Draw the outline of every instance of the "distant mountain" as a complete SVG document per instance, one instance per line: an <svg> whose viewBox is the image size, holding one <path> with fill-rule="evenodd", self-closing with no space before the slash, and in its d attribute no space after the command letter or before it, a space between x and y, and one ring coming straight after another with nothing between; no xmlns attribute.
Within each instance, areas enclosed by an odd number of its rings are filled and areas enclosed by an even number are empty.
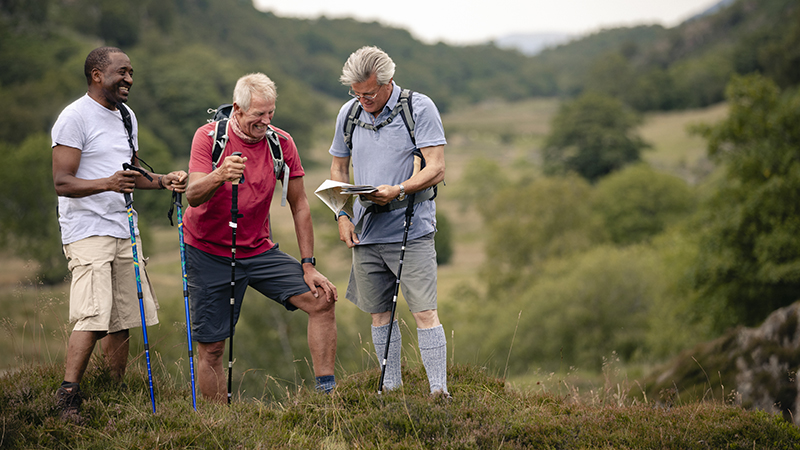
<svg viewBox="0 0 800 450"><path fill-rule="evenodd" d="M572 34L551 32L553 33L520 33L507 35L492 41L497 47L505 49L515 49L528 56L534 56L540 53L544 49L552 47L568 42L577 36Z"/></svg>
<svg viewBox="0 0 800 450"><path fill-rule="evenodd" d="M736 0L722 0L703 11L686 20L689 21L711 15L716 13L722 9L736 2Z"/></svg>
<svg viewBox="0 0 800 450"><path fill-rule="evenodd" d="M504 49L515 49L528 56L533 56L537 55L547 48L551 48L584 37L579 35L566 33L554 32L547 32L543 33L516 33L502 36L492 41L497 47ZM720 0L719 2L711 6L705 10L687 19L686 22L709 16L736 2L736 0Z"/></svg>

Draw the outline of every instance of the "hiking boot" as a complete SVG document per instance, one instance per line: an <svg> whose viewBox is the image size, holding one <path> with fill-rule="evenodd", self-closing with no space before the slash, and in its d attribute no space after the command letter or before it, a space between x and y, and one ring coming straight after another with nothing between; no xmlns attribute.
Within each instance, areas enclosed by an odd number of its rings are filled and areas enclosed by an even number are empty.
<svg viewBox="0 0 800 450"><path fill-rule="evenodd" d="M77 383L71 383L60 387L59 387L56 393L56 405L59 410L60 419L64 421L70 421L76 423L80 423L82 419L79 412L83 399L80 389Z"/></svg>

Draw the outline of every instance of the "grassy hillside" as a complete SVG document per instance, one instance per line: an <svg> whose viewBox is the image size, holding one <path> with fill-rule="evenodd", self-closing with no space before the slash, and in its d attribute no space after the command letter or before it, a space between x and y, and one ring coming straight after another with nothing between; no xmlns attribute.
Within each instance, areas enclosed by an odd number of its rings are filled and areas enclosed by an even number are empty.
<svg viewBox="0 0 800 450"><path fill-rule="evenodd" d="M636 387L609 382L582 396L563 380L540 384L532 391L515 391L477 366L451 365L449 387L454 399L431 398L424 388L424 374L418 369L405 371L406 383L396 391L375 392L378 369L341 376L336 390L328 396L303 389L288 391L286 398L276 403L268 395L249 402L236 398L231 406L213 405L199 400L197 413L193 412L189 386L174 385L157 371L156 414L152 414L146 379L141 370L130 375L127 389L115 388L102 368L89 371L83 390L91 396L84 404L84 421L79 424L64 423L54 417L52 387L61 376L57 366L28 367L17 373L0 377L0 411L3 423L0 446L7 449L38 448L161 448L346 449L482 449L565 448L586 449L705 448L790 449L800 443L800 431L779 417L760 412L750 412L718 400L684 405L650 399L641 402L628 396Z"/></svg>

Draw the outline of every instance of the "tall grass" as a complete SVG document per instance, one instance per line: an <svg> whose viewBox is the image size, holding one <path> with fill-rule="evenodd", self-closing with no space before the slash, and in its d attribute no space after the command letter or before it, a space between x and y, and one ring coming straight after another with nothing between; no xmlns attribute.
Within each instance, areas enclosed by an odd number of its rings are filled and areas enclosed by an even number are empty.
<svg viewBox="0 0 800 450"><path fill-rule="evenodd" d="M682 401L678 392L666 392L658 399L647 398L644 388L630 379L615 353L604 359L602 375L592 381L572 367L564 374L538 374L535 385L514 385L481 364L448 364L448 387L454 399L431 397L415 342L406 342L403 369L404 384L398 390L377 394L379 367L371 351L362 349L362 371L350 371L337 365L338 387L327 396L304 384L249 370L237 375L232 406L212 404L199 397L197 411L193 410L186 358L170 359L155 350L152 363L156 394L156 413L152 414L147 377L141 350L133 348L123 389L113 381L101 355L93 355L81 388L85 395L81 423L61 422L56 411L54 393L63 376L63 363L48 358L18 359L16 369L0 374L0 448L113 449L155 448L224 449L476 449L571 448L582 449L715 448L800 449L800 430L778 415L746 410L728 398L714 395L709 377L709 395L700 401ZM242 390L242 380L257 375L263 387L257 392ZM24 325L15 335L39 343L37 328ZM409 325L403 322L400 329L410 335Z"/></svg>
<svg viewBox="0 0 800 450"><path fill-rule="evenodd" d="M401 388L378 395L375 388L379 375L378 368L340 376L337 390L328 395L305 388L287 392L286 398L235 399L231 406L212 404L200 399L197 413L192 408L189 387L165 374L158 374L155 415L151 412L146 374L139 363L127 374L127 388L119 389L102 366L91 367L82 387L88 397L83 406L83 424L59 421L52 394L62 375L61 365L29 365L0 377L0 448L92 448L115 449L150 448L346 449L351 448L441 449L602 448L633 449L662 448L721 448L792 449L800 447L800 430L779 417L762 412L754 412L720 401L670 405L627 397L625 388L606 386L587 397L579 395L564 379L539 390L513 390L503 380L474 365L450 365L449 387L454 399L431 398L423 369L404 367L404 383Z"/></svg>

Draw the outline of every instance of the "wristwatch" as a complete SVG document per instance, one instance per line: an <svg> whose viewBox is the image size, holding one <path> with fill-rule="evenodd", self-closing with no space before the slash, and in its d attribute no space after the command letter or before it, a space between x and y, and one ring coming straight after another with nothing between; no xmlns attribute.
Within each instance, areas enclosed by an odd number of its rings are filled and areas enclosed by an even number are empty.
<svg viewBox="0 0 800 450"><path fill-rule="evenodd" d="M406 197L404 185L402 184L399 185L400 191L400 193L397 198L399 201L403 201Z"/></svg>
<svg viewBox="0 0 800 450"><path fill-rule="evenodd" d="M308 258L302 258L300 262L303 264L309 263L313 266L317 265L316 264L316 260L315 257L312 257Z"/></svg>

